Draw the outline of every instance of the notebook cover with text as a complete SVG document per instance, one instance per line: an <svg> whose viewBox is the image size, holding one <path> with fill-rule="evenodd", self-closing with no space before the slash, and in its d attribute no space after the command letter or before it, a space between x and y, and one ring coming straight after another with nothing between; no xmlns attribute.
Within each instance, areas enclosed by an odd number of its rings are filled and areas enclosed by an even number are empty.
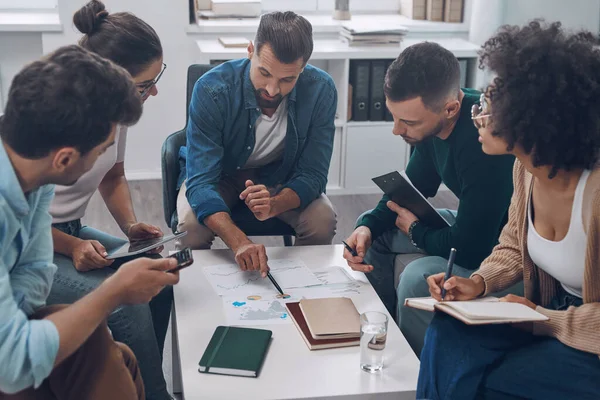
<svg viewBox="0 0 600 400"><path fill-rule="evenodd" d="M199 372L207 373L242 376L257 377L264 360L272 335L272 331L260 329L246 328L223 326L218 326L215 331L199 363Z"/></svg>
<svg viewBox="0 0 600 400"><path fill-rule="evenodd" d="M322 349L343 347L356 346L360 345L360 338L325 339L314 339L312 336L299 305L299 302L287 302L286 306L293 321L306 344L310 350L318 350Z"/></svg>
<svg viewBox="0 0 600 400"><path fill-rule="evenodd" d="M301 310L311 333L314 339L360 337L360 316L354 304L350 298L341 297L343 298L331 298L303 299L299 302Z"/></svg>

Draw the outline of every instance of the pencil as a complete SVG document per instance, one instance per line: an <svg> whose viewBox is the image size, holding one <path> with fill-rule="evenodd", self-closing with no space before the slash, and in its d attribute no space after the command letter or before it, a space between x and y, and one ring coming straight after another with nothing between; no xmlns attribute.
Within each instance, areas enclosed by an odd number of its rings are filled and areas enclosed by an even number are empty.
<svg viewBox="0 0 600 400"><path fill-rule="evenodd" d="M269 271L267 274L267 276L276 288L281 295L284 295L284 293L281 288L278 284L273 277Z"/></svg>

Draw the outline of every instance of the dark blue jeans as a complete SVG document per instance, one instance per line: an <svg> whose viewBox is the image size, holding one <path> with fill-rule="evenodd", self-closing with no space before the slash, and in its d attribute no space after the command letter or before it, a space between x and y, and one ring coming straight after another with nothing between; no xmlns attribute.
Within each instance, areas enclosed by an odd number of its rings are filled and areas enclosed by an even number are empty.
<svg viewBox="0 0 600 400"><path fill-rule="evenodd" d="M130 347L136 356L145 386L146 400L163 400L170 399L162 369L162 357L165 339L169 321L173 299L172 287L168 286L147 304L122 306L113 311L108 318L108 325L116 341L124 343ZM47 303L52 304L72 304L95 289L121 265L132 258L117 259L110 267L84 272L77 271L69 257L55 253L54 262L58 267ZM54 225L54 227L68 234L84 240L97 240L108 250L122 246L126 241L86 226L82 227L79 221L73 221L68 223Z"/></svg>
<svg viewBox="0 0 600 400"><path fill-rule="evenodd" d="M437 312L426 334L424 347L420 357L421 363L417 389L417 399L439 400L444 399L528 399L561 400L565 399L600 400L600 361L598 355L577 350L563 344L555 338L538 336L508 325L469 326L443 313ZM570 305L581 306L581 300L562 291L548 308L563 310Z"/></svg>

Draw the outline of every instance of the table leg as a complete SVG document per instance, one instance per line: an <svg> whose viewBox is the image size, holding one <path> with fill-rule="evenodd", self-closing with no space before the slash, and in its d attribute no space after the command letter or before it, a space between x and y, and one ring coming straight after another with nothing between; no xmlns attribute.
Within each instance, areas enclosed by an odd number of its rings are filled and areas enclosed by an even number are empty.
<svg viewBox="0 0 600 400"><path fill-rule="evenodd" d="M173 388L173 392L178 394L183 392L182 378L181 373L181 363L179 349L177 329L177 324L175 304L173 301L171 320L172 342L172 368Z"/></svg>

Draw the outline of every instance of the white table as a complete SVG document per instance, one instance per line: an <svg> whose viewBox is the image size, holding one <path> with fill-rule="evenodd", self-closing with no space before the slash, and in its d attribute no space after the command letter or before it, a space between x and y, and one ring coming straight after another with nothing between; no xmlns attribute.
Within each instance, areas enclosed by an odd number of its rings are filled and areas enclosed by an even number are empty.
<svg viewBox="0 0 600 400"><path fill-rule="evenodd" d="M273 330L273 340L258 378L250 378L198 373L198 363L216 327L228 324L223 311L221 298L216 294L202 271L202 267L212 265L235 262L230 250L203 250L194 252L195 263L181 272L181 281L174 289L175 299L173 325L174 389L183 388L184 399L333 399L414 399L419 367L419 362L394 321L390 318L383 371L373 374L364 372L359 368L360 346L310 351L305 344L293 323L285 325L265 325L256 327ZM270 259L300 259L310 268L346 265L342 257L343 246L330 246L284 247L268 248L267 253ZM367 284L361 294L352 298L359 312L376 311L387 312L371 286ZM363 273L351 272L355 278L368 283Z"/></svg>

